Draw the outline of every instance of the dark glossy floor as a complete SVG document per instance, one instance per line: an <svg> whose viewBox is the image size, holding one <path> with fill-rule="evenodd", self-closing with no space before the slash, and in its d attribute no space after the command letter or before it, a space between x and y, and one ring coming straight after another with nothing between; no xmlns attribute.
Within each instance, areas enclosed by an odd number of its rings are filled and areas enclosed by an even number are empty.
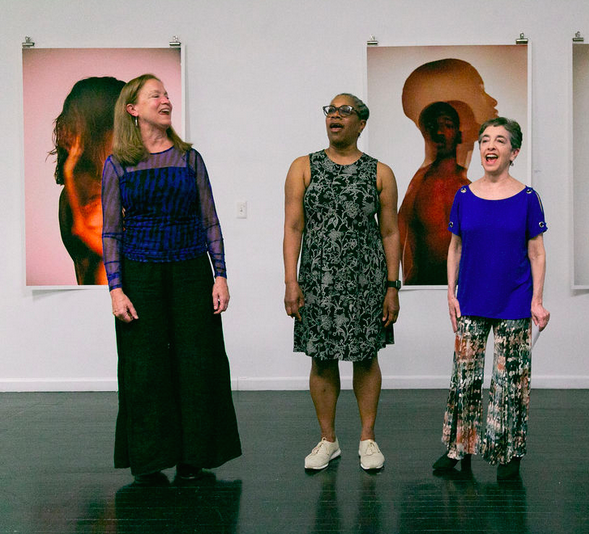
<svg viewBox="0 0 589 534"><path fill-rule="evenodd" d="M112 446L116 404L115 393L0 394L0 533L209 533L394 533L417 532L456 533L589 533L589 390L533 390L528 454L523 461L520 480L498 484L495 469L475 458L471 476L456 471L443 479L433 475L429 465L444 451L439 441L446 391L437 390L391 390L383 392L378 425L378 441L388 460L380 474L369 474L360 469L357 457L358 417L352 392L342 392L338 415L338 433L343 455L325 470L309 476L303 469L303 459L318 440L311 401L307 392L236 392L235 397L245 455L214 471L198 482L175 484L173 470L168 471L169 485L148 488L132 486L129 471L112 469Z"/></svg>

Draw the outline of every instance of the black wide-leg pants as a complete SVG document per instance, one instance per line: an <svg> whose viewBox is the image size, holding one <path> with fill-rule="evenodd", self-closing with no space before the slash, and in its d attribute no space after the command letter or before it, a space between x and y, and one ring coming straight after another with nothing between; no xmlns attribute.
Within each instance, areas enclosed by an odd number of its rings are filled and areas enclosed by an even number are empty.
<svg viewBox="0 0 589 534"><path fill-rule="evenodd" d="M184 463L206 468L216 467L242 454L231 393L229 365L225 350L220 315L213 315L212 289L213 279L208 257L204 255L192 260L163 263L148 263L123 260L123 290L135 307L139 318L130 323L116 322L118 358L119 410L117 421L115 444L115 467L123 468L130 467L133 475L146 474Z"/></svg>

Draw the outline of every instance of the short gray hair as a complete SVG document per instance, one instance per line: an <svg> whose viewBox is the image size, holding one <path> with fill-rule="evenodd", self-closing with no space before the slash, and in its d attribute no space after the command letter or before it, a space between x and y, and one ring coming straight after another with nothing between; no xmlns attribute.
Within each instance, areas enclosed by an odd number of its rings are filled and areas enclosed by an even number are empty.
<svg viewBox="0 0 589 534"><path fill-rule="evenodd" d="M493 126L497 127L501 126L505 128L509 134L510 142L512 149L519 149L521 148L523 136L520 125L514 120L503 117L497 117L488 120L482 124L479 133L479 143L484 132L488 127Z"/></svg>

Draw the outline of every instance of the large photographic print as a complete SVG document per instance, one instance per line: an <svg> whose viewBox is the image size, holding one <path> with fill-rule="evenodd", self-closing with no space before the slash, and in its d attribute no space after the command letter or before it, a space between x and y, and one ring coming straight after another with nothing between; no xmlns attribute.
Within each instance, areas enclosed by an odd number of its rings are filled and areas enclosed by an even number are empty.
<svg viewBox="0 0 589 534"><path fill-rule="evenodd" d="M403 282L407 286L427 287L447 285L446 263L450 234L447 228L454 195L459 188L482 176L477 143L479 127L487 120L497 116L505 116L519 121L526 141L511 173L522 182L530 184L529 154L530 146L528 107L528 47L524 45L499 45L495 46L371 47L367 50L368 80L368 104L372 113L368 134L370 154L393 167L399 186L399 226L401 234Z"/></svg>
<svg viewBox="0 0 589 534"><path fill-rule="evenodd" d="M101 174L104 161L111 151L114 104L125 82L143 73L153 73L163 81L175 108L174 116L181 122L182 100L181 52L179 48L89 49L33 49L23 49L24 162L25 166L25 205L26 285L41 288L106 285L102 254ZM183 132L182 124L174 125L178 132Z"/></svg>
<svg viewBox="0 0 589 534"><path fill-rule="evenodd" d="M572 45L573 91L572 99L573 135L573 186L572 190L573 204L572 216L573 240L573 289L589 289L589 242L587 238L587 229L589 222L589 212L587 208L589 200L589 180L587 175L589 167L589 152L587 148L589 144L589 92L589 45L577 43Z"/></svg>

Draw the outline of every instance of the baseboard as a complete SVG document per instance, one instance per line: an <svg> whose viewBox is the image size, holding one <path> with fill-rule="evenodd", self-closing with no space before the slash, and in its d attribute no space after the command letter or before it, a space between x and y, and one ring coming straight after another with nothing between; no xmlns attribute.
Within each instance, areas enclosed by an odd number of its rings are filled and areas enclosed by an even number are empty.
<svg viewBox="0 0 589 534"><path fill-rule="evenodd" d="M76 379L6 379L0 380L0 392L86 392L117 391L117 378L93 379L88 379L78 378Z"/></svg>
<svg viewBox="0 0 589 534"><path fill-rule="evenodd" d="M232 379L232 390L247 391L270 390L282 391L293 390L307 390L309 387L309 376L302 377L273 377L269 378L249 377L241 377ZM401 377L383 376L382 383L383 389L444 389L448 388L450 378L445 376L440 377L436 376L417 376ZM352 376L341 376L341 388L344 390L352 390Z"/></svg>
<svg viewBox="0 0 589 534"><path fill-rule="evenodd" d="M536 376L532 374L532 378L531 382L532 388L543 389L589 389L589 376Z"/></svg>
<svg viewBox="0 0 589 534"><path fill-rule="evenodd" d="M450 381L450 375L446 376L429 376L383 377L383 389L448 389ZM589 376L574 376L570 375L558 376L536 375L532 374L531 385L533 389L589 389ZM490 384L490 376L485 377L484 388L488 388Z"/></svg>
<svg viewBox="0 0 589 534"><path fill-rule="evenodd" d="M0 380L0 392L82 392L117 391L117 378L100 379L8 379ZM303 377L238 377L232 379L232 390L237 391L283 391L308 390L308 377ZM447 389L449 385L449 376L383 376L383 389ZM532 376L532 387L538 389L589 389L589 376ZM352 389L352 380L350 376L343 376L341 380L342 388L346 390ZM488 377L484 387L489 385Z"/></svg>
<svg viewBox="0 0 589 534"><path fill-rule="evenodd" d="M305 377L274 377L270 378L250 377L240 377L232 379L232 388L237 391L282 390L307 390L309 378ZM448 389L450 381L450 376L383 376L382 383L383 389ZM532 387L539 389L589 389L589 376L532 376ZM352 378L348 376L341 376L341 383L342 389L347 390L352 389ZM484 387L489 388L490 378L486 378Z"/></svg>

